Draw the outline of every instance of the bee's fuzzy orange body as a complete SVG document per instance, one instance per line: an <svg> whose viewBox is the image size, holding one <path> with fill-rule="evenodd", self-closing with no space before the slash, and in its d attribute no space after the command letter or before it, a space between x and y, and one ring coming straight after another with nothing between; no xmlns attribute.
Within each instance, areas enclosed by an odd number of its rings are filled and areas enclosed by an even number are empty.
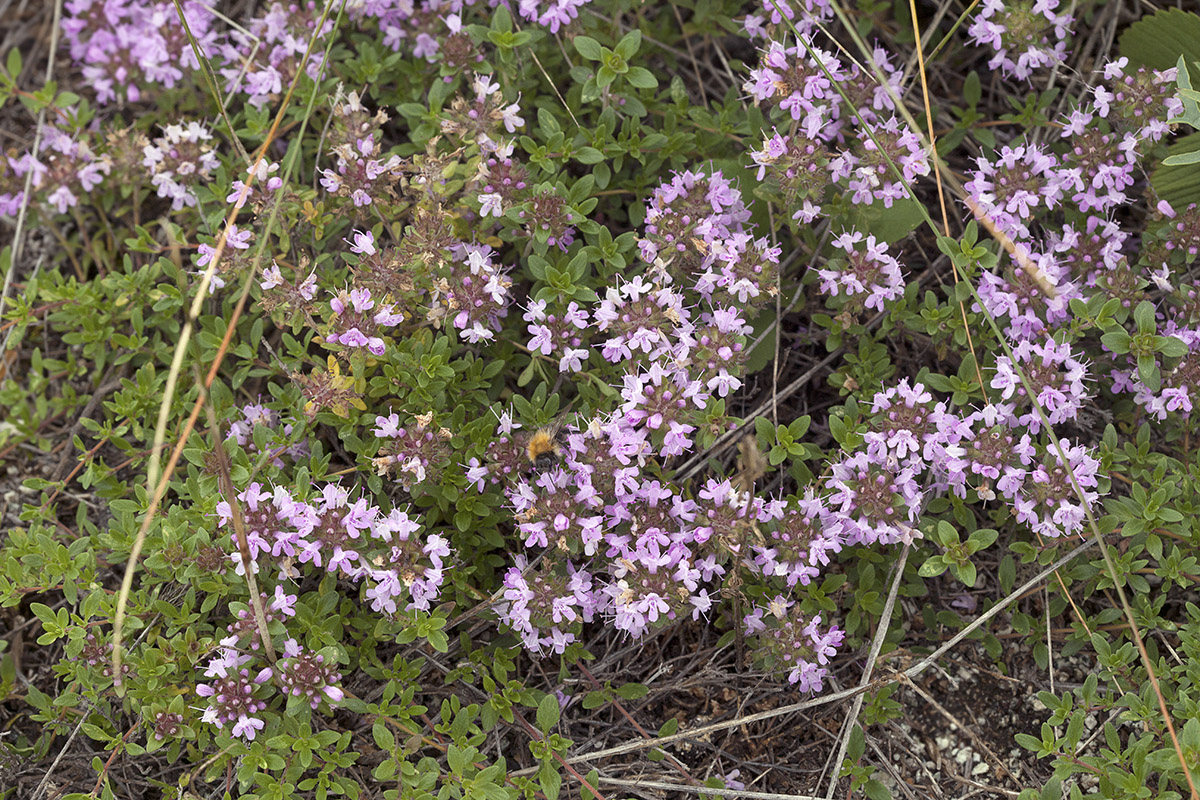
<svg viewBox="0 0 1200 800"><path fill-rule="evenodd" d="M552 428L542 428L532 432L526 442L525 451L527 459L531 468L539 472L553 467L563 455L563 448L559 438L559 430Z"/></svg>

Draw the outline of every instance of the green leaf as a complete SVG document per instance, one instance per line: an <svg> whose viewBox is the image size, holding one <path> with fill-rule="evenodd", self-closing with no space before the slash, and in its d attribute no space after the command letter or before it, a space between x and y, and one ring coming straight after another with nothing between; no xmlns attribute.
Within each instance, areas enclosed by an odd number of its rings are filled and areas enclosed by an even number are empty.
<svg viewBox="0 0 1200 800"><path fill-rule="evenodd" d="M1189 68L1185 58L1181 55L1176 64L1176 80L1179 94L1183 107L1182 113L1177 117L1169 119L1169 123L1183 122L1195 128L1200 128L1200 94L1193 90ZM1164 163L1172 162L1173 158L1169 157ZM1185 155L1178 158L1187 158Z"/></svg>
<svg viewBox="0 0 1200 800"><path fill-rule="evenodd" d="M44 627L57 626L57 620L53 610L48 606L44 604L35 602L30 605L30 609L43 624Z"/></svg>
<svg viewBox="0 0 1200 800"><path fill-rule="evenodd" d="M544 793L549 800L557 800L560 790L562 782L562 778L553 764L549 759L543 762L538 775L540 784Z"/></svg>
<svg viewBox="0 0 1200 800"><path fill-rule="evenodd" d="M1175 66L1181 55L1190 63L1200 60L1200 16L1174 8L1169 8L1144 17L1130 26L1119 39L1118 52L1129 59L1130 65L1126 72L1133 72L1136 67L1141 66L1157 70L1165 70Z"/></svg>
<svg viewBox="0 0 1200 800"><path fill-rule="evenodd" d="M875 236L877 240L887 243L891 243L902 239L918 227L925 220L921 204L911 199L906 198L893 202L891 208L886 208L880 203L853 206L848 216L849 222L854 228Z"/></svg>
<svg viewBox="0 0 1200 800"><path fill-rule="evenodd" d="M468 759L466 754L463 749L453 743L450 743L447 750L447 765L453 774L461 776L468 765Z"/></svg>
<svg viewBox="0 0 1200 800"><path fill-rule="evenodd" d="M598 164L604 161L605 157L602 151L593 147L586 146L578 149L575 154L575 159L583 164L590 165Z"/></svg>
<svg viewBox="0 0 1200 800"><path fill-rule="evenodd" d="M993 529L980 529L971 534L968 540L968 550L973 553L991 546L995 542L998 537L998 531Z"/></svg>
<svg viewBox="0 0 1200 800"><path fill-rule="evenodd" d="M1015 560L1010 553L1001 560L998 572L999 581L1001 589L1006 593L1011 592L1014 585L1016 577L1016 565Z"/></svg>
<svg viewBox="0 0 1200 800"><path fill-rule="evenodd" d="M393 734L382 721L376 721L372 728L372 735L377 746L381 749L387 751L391 751L395 746L395 739Z"/></svg>
<svg viewBox="0 0 1200 800"><path fill-rule="evenodd" d="M1157 393L1161 388L1161 376L1156 361L1152 355L1142 355L1137 358L1138 374L1139 378L1149 391Z"/></svg>
<svg viewBox="0 0 1200 800"><path fill-rule="evenodd" d="M1158 195L1169 202L1174 208L1182 210L1192 203L1200 203L1200 167L1196 164L1200 156L1200 133L1193 133L1178 139L1168 147L1168 156L1157 169L1152 172L1150 179L1152 185Z"/></svg>
<svg viewBox="0 0 1200 800"><path fill-rule="evenodd" d="M669 93L672 102L680 106L686 106L688 98L685 84L679 75L673 76L670 84Z"/></svg>
<svg viewBox="0 0 1200 800"><path fill-rule="evenodd" d="M1185 166L1200 163L1200 150L1175 156L1169 156L1164 159L1162 163L1165 166Z"/></svg>
<svg viewBox="0 0 1200 800"><path fill-rule="evenodd" d="M626 700L632 700L641 698L649 693L649 688L643 684L635 683L627 683L617 688L616 693L622 698Z"/></svg>
<svg viewBox="0 0 1200 800"><path fill-rule="evenodd" d="M642 41L642 32L637 28L634 29L627 33L615 47L614 52L625 61L630 61L640 48Z"/></svg>
<svg viewBox="0 0 1200 800"><path fill-rule="evenodd" d="M594 61L599 61L602 57L602 46L594 39L587 36L576 36L572 41L577 52L586 59Z"/></svg>
<svg viewBox="0 0 1200 800"><path fill-rule="evenodd" d="M1062 782L1058 777L1054 777L1049 780L1043 788L1040 795L1041 800L1059 800L1062 796Z"/></svg>
<svg viewBox="0 0 1200 800"><path fill-rule="evenodd" d="M597 770L591 770L585 777L586 783L580 785L579 789L583 800L599 800L597 796L589 787L596 788L599 783L599 775Z"/></svg>
<svg viewBox="0 0 1200 800"><path fill-rule="evenodd" d="M811 416L805 415L797 418L787 425L788 432L794 441L801 439L809 429L811 422Z"/></svg>
<svg viewBox="0 0 1200 800"><path fill-rule="evenodd" d="M537 110L537 114L540 131L544 137L548 138L554 134L558 133L562 130L560 125L552 113L546 107L542 107Z"/></svg>
<svg viewBox="0 0 1200 800"><path fill-rule="evenodd" d="M629 83L635 87L641 89L653 89L658 87L658 81L647 69L640 67L632 67L626 74L626 78Z"/></svg>
<svg viewBox="0 0 1200 800"><path fill-rule="evenodd" d="M1182 340L1178 338L1169 336L1161 336L1159 339L1156 349L1165 356L1173 358L1179 358L1188 354L1189 350L1188 345Z"/></svg>
<svg viewBox="0 0 1200 800"><path fill-rule="evenodd" d="M590 691L584 698L582 704L585 709L592 710L600 707L604 705L608 702L607 698L604 692L598 690Z"/></svg>
<svg viewBox="0 0 1200 800"><path fill-rule="evenodd" d="M880 781L874 778L870 778L866 782L863 788L864 795L870 800L892 800L893 796L888 787Z"/></svg>
<svg viewBox="0 0 1200 800"><path fill-rule="evenodd" d="M491 28L492 31L508 32L512 30L512 21L511 14L508 9L504 4L500 4L492 13L493 14Z"/></svg>
<svg viewBox="0 0 1200 800"><path fill-rule="evenodd" d="M851 764L857 764L865 752L865 741L863 732L861 726L855 725L851 732L848 742L846 757Z"/></svg>
<svg viewBox="0 0 1200 800"><path fill-rule="evenodd" d="M546 734L558 723L560 716L560 706L557 696L553 694L547 694L538 705L536 717L539 729Z"/></svg>
<svg viewBox="0 0 1200 800"><path fill-rule="evenodd" d="M972 110L976 108L981 98L981 82L978 72L972 71L964 81L963 90L964 99Z"/></svg>
<svg viewBox="0 0 1200 800"><path fill-rule="evenodd" d="M1116 354L1124 354L1129 352L1132 338L1126 331L1122 330L1104 334L1101 338L1102 344Z"/></svg>
<svg viewBox="0 0 1200 800"><path fill-rule="evenodd" d="M921 566L918 573L920 577L927 578L935 577L945 572L948 566L942 555L934 555L925 561Z"/></svg>
<svg viewBox="0 0 1200 800"><path fill-rule="evenodd" d="M1139 332L1143 334L1152 334L1156 330L1155 307L1153 303L1147 300L1143 300L1134 308L1133 317Z"/></svg>

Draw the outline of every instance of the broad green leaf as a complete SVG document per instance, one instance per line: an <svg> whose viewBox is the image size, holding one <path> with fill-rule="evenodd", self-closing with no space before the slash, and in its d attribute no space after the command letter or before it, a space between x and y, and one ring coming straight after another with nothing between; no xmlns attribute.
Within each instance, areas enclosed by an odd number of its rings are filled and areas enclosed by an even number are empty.
<svg viewBox="0 0 1200 800"><path fill-rule="evenodd" d="M910 199L903 199L893 202L891 208L885 208L880 201L867 206L855 205L849 218L855 230L860 230L875 236L877 240L887 243L891 243L902 239L918 227L924 219L920 204Z"/></svg>
<svg viewBox="0 0 1200 800"><path fill-rule="evenodd" d="M1200 60L1200 15L1175 8L1169 8L1145 17L1131 25L1119 39L1118 52L1129 59L1131 68L1142 66L1152 69L1165 70L1175 66L1181 55L1190 63Z"/></svg>
<svg viewBox="0 0 1200 800"><path fill-rule="evenodd" d="M594 39L587 36L577 36L572 40L575 48L583 57L589 60L596 61L600 60L602 56L602 46Z"/></svg>
<svg viewBox="0 0 1200 800"><path fill-rule="evenodd" d="M1200 157L1200 133L1193 133L1176 140L1168 149L1168 156L1163 162L1151 175L1151 184L1159 196L1166 200L1177 210L1181 210L1193 203L1200 203L1200 168L1195 160Z"/></svg>
<svg viewBox="0 0 1200 800"><path fill-rule="evenodd" d="M547 694L539 704L537 711L537 720L539 729L544 732L548 732L558 723L560 715L560 705L557 696L553 694Z"/></svg>

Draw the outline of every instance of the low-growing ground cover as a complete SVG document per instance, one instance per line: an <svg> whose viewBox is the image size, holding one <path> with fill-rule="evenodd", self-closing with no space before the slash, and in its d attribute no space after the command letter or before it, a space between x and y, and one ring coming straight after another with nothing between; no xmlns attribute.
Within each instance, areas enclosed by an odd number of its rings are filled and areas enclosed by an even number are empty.
<svg viewBox="0 0 1200 800"><path fill-rule="evenodd" d="M0 798L143 797L615 798L620 797L1196 797L1200 753L1197 483L1190 420L1200 375L1200 172L1199 15L1114 2L779 0L636 4L622 0L237 2L72 0L43 7L5 5L0 218L5 233L0 333Z"/></svg>

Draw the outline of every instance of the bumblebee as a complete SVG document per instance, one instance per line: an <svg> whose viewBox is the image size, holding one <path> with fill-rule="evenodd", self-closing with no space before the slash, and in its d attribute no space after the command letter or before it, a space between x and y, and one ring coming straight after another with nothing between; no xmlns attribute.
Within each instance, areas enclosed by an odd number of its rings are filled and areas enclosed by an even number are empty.
<svg viewBox="0 0 1200 800"><path fill-rule="evenodd" d="M525 454L530 470L536 472L544 472L556 466L565 454L566 432L562 421L557 421L545 427L540 428L532 432L528 437L525 443Z"/></svg>

